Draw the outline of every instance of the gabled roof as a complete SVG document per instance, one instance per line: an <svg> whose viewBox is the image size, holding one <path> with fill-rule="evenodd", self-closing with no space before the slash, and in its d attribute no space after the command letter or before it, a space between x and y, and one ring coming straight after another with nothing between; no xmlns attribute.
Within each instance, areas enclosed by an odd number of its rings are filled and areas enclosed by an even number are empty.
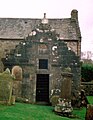
<svg viewBox="0 0 93 120"><path fill-rule="evenodd" d="M35 27L37 25L41 23L41 19L33 19L27 18L29 19L25 18L0 18L0 38L2 38L6 39L4 38L11 39L9 38L14 39L20 39L26 37ZM79 40L81 36L79 26L77 21L75 20L70 19L72 18L66 18L64 19L48 19L49 23L53 29L55 29L58 34L60 34L60 38L62 39L73 40Z"/></svg>

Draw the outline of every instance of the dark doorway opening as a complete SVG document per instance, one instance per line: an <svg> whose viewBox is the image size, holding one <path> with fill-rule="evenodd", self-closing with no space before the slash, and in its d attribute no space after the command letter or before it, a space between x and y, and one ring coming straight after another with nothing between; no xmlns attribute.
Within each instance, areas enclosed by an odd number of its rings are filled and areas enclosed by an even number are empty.
<svg viewBox="0 0 93 120"><path fill-rule="evenodd" d="M49 74L37 74L37 78L36 87L36 102L44 102L49 103Z"/></svg>

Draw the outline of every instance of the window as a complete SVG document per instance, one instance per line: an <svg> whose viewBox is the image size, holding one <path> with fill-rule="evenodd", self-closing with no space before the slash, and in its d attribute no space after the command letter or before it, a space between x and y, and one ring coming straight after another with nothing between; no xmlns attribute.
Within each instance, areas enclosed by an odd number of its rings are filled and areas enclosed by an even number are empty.
<svg viewBox="0 0 93 120"><path fill-rule="evenodd" d="M48 69L48 59L39 59L39 69Z"/></svg>

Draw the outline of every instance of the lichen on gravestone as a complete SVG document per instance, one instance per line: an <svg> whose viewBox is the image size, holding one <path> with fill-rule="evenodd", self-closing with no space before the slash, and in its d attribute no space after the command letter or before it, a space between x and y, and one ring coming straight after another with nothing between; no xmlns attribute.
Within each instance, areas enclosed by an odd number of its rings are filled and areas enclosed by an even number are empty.
<svg viewBox="0 0 93 120"><path fill-rule="evenodd" d="M60 113L64 116L68 116L71 115L71 114L73 110L72 106L71 105L71 100L67 99L59 98L58 100L58 104L56 105L54 110L56 111L54 112Z"/></svg>
<svg viewBox="0 0 93 120"><path fill-rule="evenodd" d="M10 104L11 102L12 90L13 82L13 78L10 73L10 71L11 70L7 69L2 73L0 73L0 103Z"/></svg>
<svg viewBox="0 0 93 120"><path fill-rule="evenodd" d="M8 68L2 73L0 73L0 80L13 80L13 76L11 76L9 68Z"/></svg>
<svg viewBox="0 0 93 120"><path fill-rule="evenodd" d="M22 80L22 68L19 66L14 66L12 69L12 75L15 79L16 80L20 80L18 81Z"/></svg>
<svg viewBox="0 0 93 120"><path fill-rule="evenodd" d="M65 67L67 68L64 68L63 72L67 72L71 73L71 68L69 67Z"/></svg>

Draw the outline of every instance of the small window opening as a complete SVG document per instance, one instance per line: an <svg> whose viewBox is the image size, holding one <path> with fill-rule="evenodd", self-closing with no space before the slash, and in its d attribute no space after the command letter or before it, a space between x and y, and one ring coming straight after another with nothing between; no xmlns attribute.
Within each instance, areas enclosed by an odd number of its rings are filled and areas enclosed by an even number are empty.
<svg viewBox="0 0 93 120"><path fill-rule="evenodd" d="M48 59L39 59L39 69L48 69Z"/></svg>

